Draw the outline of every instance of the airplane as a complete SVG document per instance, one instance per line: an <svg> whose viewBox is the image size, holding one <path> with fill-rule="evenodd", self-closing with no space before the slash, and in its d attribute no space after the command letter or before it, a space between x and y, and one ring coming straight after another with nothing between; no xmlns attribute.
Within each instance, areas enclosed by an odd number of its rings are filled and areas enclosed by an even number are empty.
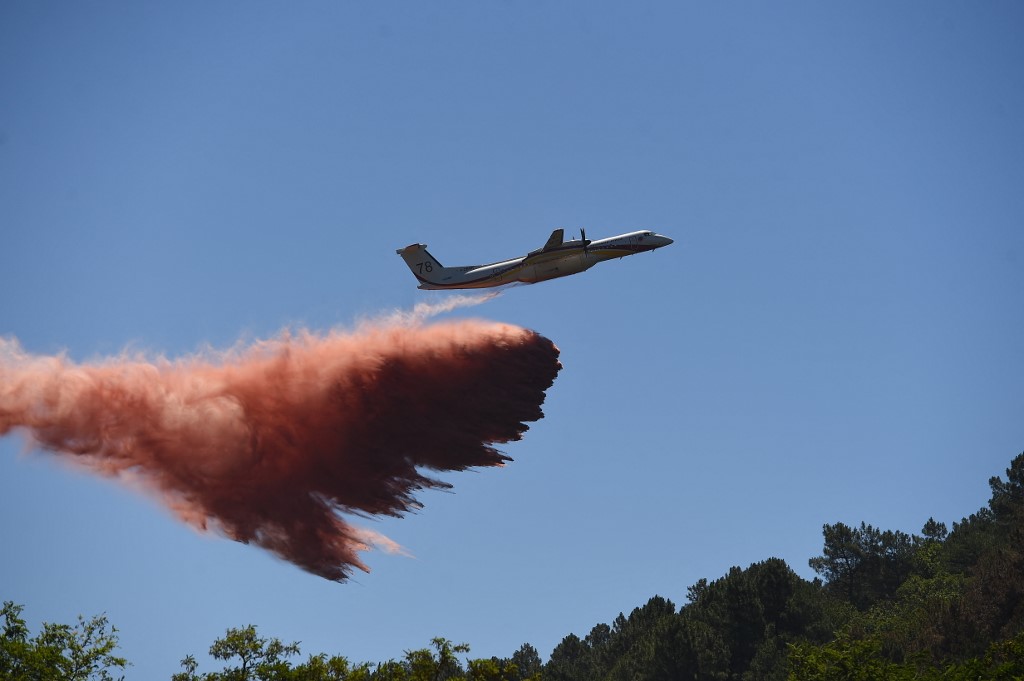
<svg viewBox="0 0 1024 681"><path fill-rule="evenodd" d="M396 251L403 259L419 282L419 289L435 290L488 288L518 282L531 284L585 271L597 263L659 248L672 244L674 240L650 231L637 231L595 241L587 240L585 230L580 229L580 239L564 240L564 230L560 228L554 230L544 246L530 252L525 256L484 265L444 267L427 251L425 244L412 244Z"/></svg>

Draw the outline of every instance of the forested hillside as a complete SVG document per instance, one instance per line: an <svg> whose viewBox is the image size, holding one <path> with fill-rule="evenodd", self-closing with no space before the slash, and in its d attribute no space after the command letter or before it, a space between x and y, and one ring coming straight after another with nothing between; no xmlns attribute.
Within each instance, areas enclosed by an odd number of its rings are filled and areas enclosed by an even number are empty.
<svg viewBox="0 0 1024 681"><path fill-rule="evenodd" d="M351 664L345 657L314 654L299 662L300 646L260 637L254 626L230 630L210 647L211 656L227 665L221 671L201 672L194 656L187 654L172 681L270 679L425 681L439 679L581 681L587 680L758 679L824 680L829 679L1024 679L1024 452L1012 461L1005 478L992 477L989 505L949 527L929 518L919 535L840 523L823 526L823 554L808 561L821 578L807 582L780 559L770 558L712 581L702 580L689 588L687 603L680 607L659 596L608 624L598 623L583 638L569 633L544 662L534 647L526 643L508 658L466 659L470 648L437 637L429 648L405 652L401 658L381 663ZM4 605L0 650L0 679L110 679L123 674L127 661L115 655L116 631L100 616L73 626L49 624L32 637L21 617L21 607L9 602Z"/></svg>
<svg viewBox="0 0 1024 681"><path fill-rule="evenodd" d="M571 634L554 650L544 670L544 679L562 681L590 679L753 679L942 678L1022 678L1024 672L1024 460L1024 453L1012 460L1006 479L990 478L992 495L988 505L949 528L930 518L917 536L870 526L825 525L823 553L808 562L821 578L811 582L801 579L780 559L769 559L743 570L736 568L712 583L702 580L689 589L688 603L677 610L671 603L656 597L629 615L595 627L583 640Z"/></svg>

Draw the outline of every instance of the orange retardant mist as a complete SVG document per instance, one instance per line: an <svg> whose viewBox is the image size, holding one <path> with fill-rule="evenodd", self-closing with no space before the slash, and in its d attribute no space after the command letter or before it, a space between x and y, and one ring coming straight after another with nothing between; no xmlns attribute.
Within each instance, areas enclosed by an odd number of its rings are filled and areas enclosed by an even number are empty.
<svg viewBox="0 0 1024 681"><path fill-rule="evenodd" d="M422 471L459 471L474 467L499 466L510 459L493 446L522 438L529 422L541 419L545 392L560 370L557 347L535 332L504 324L470 321L424 325L406 320L364 324L355 332L296 332L225 353L170 361L123 357L85 364L24 353L15 340L0 340L0 435L20 428L33 445L99 474L138 484L155 495L184 521L201 530L213 529L237 541L256 544L312 573L343 582L354 568L369 570L357 555L374 544L393 549L395 543L345 521L344 514L398 516L419 507L414 495L419 489L451 487Z"/></svg>

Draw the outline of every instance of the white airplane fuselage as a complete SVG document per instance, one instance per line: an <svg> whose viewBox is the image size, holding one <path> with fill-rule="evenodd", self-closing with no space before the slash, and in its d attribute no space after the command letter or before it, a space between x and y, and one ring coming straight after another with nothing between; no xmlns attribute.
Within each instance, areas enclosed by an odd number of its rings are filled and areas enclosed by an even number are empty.
<svg viewBox="0 0 1024 681"><path fill-rule="evenodd" d="M638 231L594 241L576 240L561 242L561 230L556 230L547 246L532 252L526 256L479 266L444 267L426 251L426 245L414 244L398 251L419 281L419 288L432 290L486 288L519 282L534 283L579 273L603 261L654 250L673 243L672 239L647 231ZM556 233L559 243L552 244Z"/></svg>

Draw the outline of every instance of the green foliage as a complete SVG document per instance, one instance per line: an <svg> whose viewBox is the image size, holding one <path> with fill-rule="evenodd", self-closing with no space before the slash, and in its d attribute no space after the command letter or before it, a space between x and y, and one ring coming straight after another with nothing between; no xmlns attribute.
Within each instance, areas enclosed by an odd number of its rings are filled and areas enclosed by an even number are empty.
<svg viewBox="0 0 1024 681"><path fill-rule="evenodd" d="M575 634L569 634L555 647L545 668L544 677L546 681L574 681L592 678L592 663L589 646L585 645Z"/></svg>
<svg viewBox="0 0 1024 681"><path fill-rule="evenodd" d="M1012 681L1024 678L1024 632L1011 639L991 644L983 656L945 665L933 665L921 660L914 660L898 663L887 658L882 652L882 645L875 639L853 639L847 636L842 636L823 646L791 644L789 657L790 671L788 681L874 681L878 680L901 681L974 681L981 679L992 681Z"/></svg>
<svg viewBox="0 0 1024 681"><path fill-rule="evenodd" d="M980 640L995 640L1009 638L1024 630L1024 453L1013 460L1007 471L1007 482L995 476L989 482L992 491L987 526L981 535L982 541L976 541L975 547L979 549L976 561L969 569L969 579L965 594L965 617L978 632Z"/></svg>
<svg viewBox="0 0 1024 681"><path fill-rule="evenodd" d="M543 674L544 680L567 681L602 679L628 679L641 678L657 654L657 633L666 623L676 616L676 607L669 601L660 597L654 597L644 606L634 609L628 618L620 614L611 625L597 624L583 641L573 634L566 637L554 650Z"/></svg>
<svg viewBox="0 0 1024 681"><path fill-rule="evenodd" d="M316 656L310 656L307 661L294 669L291 678L304 681L369 681L371 677L370 666L366 664L352 666L346 658L339 656L333 656L329 658L324 653Z"/></svg>
<svg viewBox="0 0 1024 681"><path fill-rule="evenodd" d="M469 652L469 646L465 644L454 645L446 639L440 638L434 638L431 643L436 652L426 649L407 651L405 655L405 661L408 669L410 681L430 681L461 678L462 674L461 664L455 654Z"/></svg>
<svg viewBox="0 0 1024 681"><path fill-rule="evenodd" d="M117 629L109 624L104 614L87 620L80 616L76 625L44 623L40 633L33 638L21 614L23 607L7 600L0 611L3 621L3 630L0 636L0 677L6 681L34 681L42 679L60 679L68 681L112 681L111 668L124 669L128 664L127 660L114 654L118 646Z"/></svg>
<svg viewBox="0 0 1024 681"><path fill-rule="evenodd" d="M181 663L184 671L172 676L172 681L244 681L255 680L264 681L292 678L293 667L285 658L300 654L298 643L285 645L277 639L260 638L257 634L256 627L250 625L246 627L228 629L224 637L216 640L209 649L209 653L214 659L229 661L238 659L234 666L228 666L220 672L211 672L199 676L195 673L198 666L193 656L186 657ZM318 662L313 664L320 668Z"/></svg>
<svg viewBox="0 0 1024 681"><path fill-rule="evenodd" d="M312 655L298 664L299 645L259 636L254 625L230 630L210 646L210 656L226 665L221 671L200 673L195 658L187 655L173 681L673 681L677 679L799 681L880 679L937 681L1024 679L1024 452L1012 461L1005 479L992 477L990 504L948 529L930 517L918 536L871 526L825 525L823 552L809 563L824 580L806 581L774 557L743 569L735 567L719 580L702 579L688 589L688 603L681 608L659 596L608 624L596 624L584 638L569 633L555 648L546 665L534 647L526 643L509 658L465 659L470 646L433 638L429 647L405 652L400 660L354 665L342 656ZM0 613L0 680L112 681L111 670L126 667L127 661L114 655L118 637L103 615L73 626L47 624L32 638L17 605L7 602Z"/></svg>
<svg viewBox="0 0 1024 681"><path fill-rule="evenodd" d="M817 584L808 582L797 575L780 559L772 558L743 570L733 567L725 578L690 590L695 600L681 613L683 617L703 624L707 632L714 632L720 639L720 643L703 636L707 650L727 651L724 658L720 653L711 658L712 666L702 665L697 669L702 676L723 675L732 678L782 678L785 673L785 652L787 643L796 640L827 641L837 626L849 617L849 610L830 596Z"/></svg>
<svg viewBox="0 0 1024 681"><path fill-rule="evenodd" d="M958 678L974 669L997 675L1010 668L1016 638L1024 628L1024 453L1012 461L1006 480L991 478L992 498L988 506L948 531L946 525L929 517L919 536L869 526L825 525L823 553L809 562L825 582L802 580L777 558L742 569L736 567L718 581L700 580L688 590L689 603L676 613L665 599L656 599L626 617L620 614L611 625L599 624L583 639L571 634L557 646L544 670L544 678L559 681L641 679L781 679Z"/></svg>
<svg viewBox="0 0 1024 681"><path fill-rule="evenodd" d="M851 670L869 668L881 678L1022 678L1024 635L1024 453L1012 460L1005 481L997 476L989 480L992 495L987 507L955 524L949 533L944 525L930 518L922 530L922 537L911 537L912 552L909 561L901 548L878 554L886 542L871 539L886 535L863 524L859 531L842 525L825 526L825 553L810 564L830 581L825 588L855 605L861 612L850 619L835 640L819 647L800 642L790 647L791 679L859 678ZM897 568L876 569L894 559Z"/></svg>
<svg viewBox="0 0 1024 681"><path fill-rule="evenodd" d="M670 601L656 596L626 617L620 614L611 625L598 624L584 640L570 634L556 647L544 669L544 679L557 681L596 680L623 681L689 678L707 679L728 678L782 679L785 675L786 643L792 640L829 641L836 625L849 616L849 610L825 593L819 584L810 583L796 575L781 559L770 559L745 569L733 568L726 577L712 582L703 579L689 589L690 603L678 611Z"/></svg>
<svg viewBox="0 0 1024 681"><path fill-rule="evenodd" d="M305 663L294 666L287 658L300 655L298 643L286 644L275 638L268 639L258 636L256 627L250 625L242 628L228 629L224 637L216 640L208 651L214 659L233 662L218 672L197 673L199 663L190 655L181 661L183 671L172 676L172 681L539 681L539 676L521 676L514 662L503 660L468 660L464 668L457 655L470 652L467 644L455 644L444 638L432 638L431 648L406 651L401 661L390 660L373 666L369 664L352 665L345 657L328 657L324 654L309 657Z"/></svg>
<svg viewBox="0 0 1024 681"><path fill-rule="evenodd" d="M915 551L915 538L900 531L882 531L862 522L859 528L852 528L842 523L824 526L823 530L825 541L824 554L809 561L810 567L827 580L829 592L841 597L858 609L864 610L881 600L891 600L899 586L911 573Z"/></svg>
<svg viewBox="0 0 1024 681"><path fill-rule="evenodd" d="M512 656L507 662L515 666L515 674L512 681L527 681L530 679L539 679L543 668L543 662L536 648L527 643L521 646Z"/></svg>

